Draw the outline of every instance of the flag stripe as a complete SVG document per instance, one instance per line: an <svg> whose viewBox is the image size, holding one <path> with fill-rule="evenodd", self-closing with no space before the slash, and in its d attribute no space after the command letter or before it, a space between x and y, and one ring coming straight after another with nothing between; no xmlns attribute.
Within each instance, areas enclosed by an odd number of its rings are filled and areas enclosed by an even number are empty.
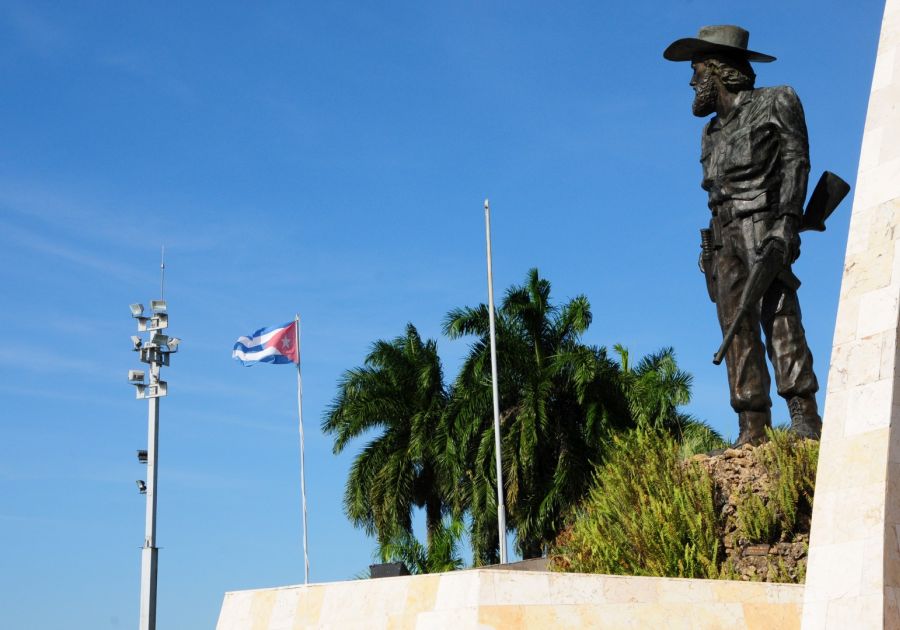
<svg viewBox="0 0 900 630"><path fill-rule="evenodd" d="M277 348L271 347L253 352L245 352L238 350L234 350L233 357L245 365L250 365L257 362L282 363L292 363L291 359L281 354Z"/></svg>
<svg viewBox="0 0 900 630"><path fill-rule="evenodd" d="M273 336L277 334L288 326L293 325L292 323L279 326L260 329L256 331L249 336L242 336L238 338L237 343L246 347L261 346Z"/></svg>

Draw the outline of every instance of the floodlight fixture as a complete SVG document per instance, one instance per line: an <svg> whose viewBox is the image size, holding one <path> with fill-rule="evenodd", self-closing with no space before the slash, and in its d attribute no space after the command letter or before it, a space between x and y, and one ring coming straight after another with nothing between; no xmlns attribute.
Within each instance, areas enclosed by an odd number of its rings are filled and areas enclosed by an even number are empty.
<svg viewBox="0 0 900 630"><path fill-rule="evenodd" d="M148 451L142 449L137 451L137 458L139 463L143 464L147 464L148 460Z"/></svg>
<svg viewBox="0 0 900 630"><path fill-rule="evenodd" d="M142 343L142 341L140 337L136 336L131 336L131 340L133 344L133 350L135 351L139 351L141 347Z"/></svg>
<svg viewBox="0 0 900 630"><path fill-rule="evenodd" d="M174 337L169 337L167 345L170 352L177 352L177 348L181 341L180 338Z"/></svg>
<svg viewBox="0 0 900 630"><path fill-rule="evenodd" d="M139 383L135 383L137 399L148 399L159 398L167 396L167 382L162 380L156 380L147 384Z"/></svg>
<svg viewBox="0 0 900 630"><path fill-rule="evenodd" d="M168 327L168 315L162 312L160 313L155 313L150 317L142 316L137 318L138 322L138 332L151 332L164 329Z"/></svg>
<svg viewBox="0 0 900 630"><path fill-rule="evenodd" d="M163 397L167 395L167 382L159 379L156 383L150 386L150 391L147 396L151 398L155 397L156 398Z"/></svg>
<svg viewBox="0 0 900 630"><path fill-rule="evenodd" d="M132 384L136 385L144 383L145 376L145 372L141 370L128 370L128 381Z"/></svg>
<svg viewBox="0 0 900 630"><path fill-rule="evenodd" d="M146 494L147 490L146 482L143 480L136 480L136 484L141 495Z"/></svg>
<svg viewBox="0 0 900 630"><path fill-rule="evenodd" d="M143 305L139 303L135 303L130 305L132 317L136 318L140 317L143 313L144 309Z"/></svg>
<svg viewBox="0 0 900 630"><path fill-rule="evenodd" d="M151 300L151 310L155 313L167 313L167 304L165 300Z"/></svg>
<svg viewBox="0 0 900 630"><path fill-rule="evenodd" d="M144 344L140 350L140 361L151 365L155 363L160 367L164 367L170 365L169 358L170 353L164 347L156 345L150 342Z"/></svg>
<svg viewBox="0 0 900 630"><path fill-rule="evenodd" d="M156 332L152 334L150 340L150 344L158 346L166 346L169 342L170 338L166 335L162 333Z"/></svg>

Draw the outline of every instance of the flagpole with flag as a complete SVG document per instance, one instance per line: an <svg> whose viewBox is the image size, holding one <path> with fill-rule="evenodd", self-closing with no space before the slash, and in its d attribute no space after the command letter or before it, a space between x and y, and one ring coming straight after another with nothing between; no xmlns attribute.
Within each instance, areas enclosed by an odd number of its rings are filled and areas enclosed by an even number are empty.
<svg viewBox="0 0 900 630"><path fill-rule="evenodd" d="M232 357L245 366L253 366L261 363L284 364L295 363L297 370L297 391L300 461L301 504L302 514L304 570L304 584L308 584L309 576L306 493L305 483L304 436L302 417L302 378L300 360L300 318L298 313L292 322L273 327L260 329L247 336L240 336L233 347Z"/></svg>
<svg viewBox="0 0 900 630"><path fill-rule="evenodd" d="M300 354L300 316L296 313L295 320L297 359L297 387L300 458L301 507L302 507L303 541L304 565L304 584L308 584L309 574L308 539L307 528L307 506L306 501L304 448L304 433L302 417L302 380Z"/></svg>

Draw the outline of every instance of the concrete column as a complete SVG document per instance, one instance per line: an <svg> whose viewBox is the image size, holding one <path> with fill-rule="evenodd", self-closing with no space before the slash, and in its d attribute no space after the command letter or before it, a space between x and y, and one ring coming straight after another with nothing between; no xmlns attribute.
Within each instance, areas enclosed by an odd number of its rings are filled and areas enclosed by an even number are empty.
<svg viewBox="0 0 900 630"><path fill-rule="evenodd" d="M802 622L803 629L900 628L900 383L898 326L900 311L900 0L887 0L870 96L848 238L824 413L824 424L818 468Z"/></svg>

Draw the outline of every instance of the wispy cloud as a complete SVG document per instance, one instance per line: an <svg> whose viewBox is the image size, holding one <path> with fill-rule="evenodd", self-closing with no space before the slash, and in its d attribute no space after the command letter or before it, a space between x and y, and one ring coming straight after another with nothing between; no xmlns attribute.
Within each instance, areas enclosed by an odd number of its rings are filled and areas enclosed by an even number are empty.
<svg viewBox="0 0 900 630"><path fill-rule="evenodd" d="M117 398L75 393L51 386L41 387L24 387L19 385L1 384L0 389L0 394L10 399L14 397L33 398L42 401L52 400L76 403L82 405L88 405L93 408L104 407L126 409L133 401L133 392L131 397L124 396L120 399ZM108 377L104 375L103 380L108 381ZM50 373L50 370L42 370L46 373ZM125 381L120 377L120 383ZM0 364L4 363L0 358ZM19 367L18 361L15 366Z"/></svg>
<svg viewBox="0 0 900 630"><path fill-rule="evenodd" d="M64 317L53 317L35 324L39 327L62 333L68 337L91 338L95 339L99 336L118 334L121 330L121 322L111 318L102 319L83 317L67 312Z"/></svg>
<svg viewBox="0 0 900 630"><path fill-rule="evenodd" d="M165 482L170 482L180 486L196 489L249 488L255 485L259 481L233 475L227 475L220 471L214 472L206 472L198 470L187 470L168 467L161 472Z"/></svg>
<svg viewBox="0 0 900 630"><path fill-rule="evenodd" d="M59 188L51 182L35 182L0 179L0 208L26 219L39 221L49 226L77 229L87 237L103 240L121 242L139 242L143 232L139 223L133 219L137 212L122 212L121 207L130 207L128 203L113 203L103 199L92 198L79 192L69 191L61 193L55 191Z"/></svg>
<svg viewBox="0 0 900 630"><path fill-rule="evenodd" d="M161 470L161 475L167 485L171 484L194 489L204 489L228 487L233 488L251 487L255 482L254 480L227 474L223 471L206 471L168 466ZM118 486L130 486L134 490L134 467L104 465L103 467L87 467L68 469L65 478L68 483L77 480L89 483ZM59 478L58 473L38 468L24 470L0 465L0 479L11 482L29 482L55 480ZM25 520L32 518L0 514L0 519Z"/></svg>
<svg viewBox="0 0 900 630"><path fill-rule="evenodd" d="M192 411L190 415L192 421L216 425L223 425L247 429L269 433L284 434L292 434L296 433L296 421L278 423L268 422L249 415L244 417L240 417L232 415L214 413L198 411Z"/></svg>
<svg viewBox="0 0 900 630"><path fill-rule="evenodd" d="M156 249L160 244L183 251L207 251L231 244L241 232L240 227L223 224L206 225L202 232L180 229L183 215L191 209L185 202L174 200L164 208L146 204L144 200L129 198L109 198L95 191L66 189L54 182L13 180L0 178L0 209L19 216L25 220L41 223L49 228L68 230L94 242ZM145 224L149 216L157 216L171 227L160 242L148 242Z"/></svg>
<svg viewBox="0 0 900 630"><path fill-rule="evenodd" d="M139 81L150 84L187 105L196 105L200 100L196 91L189 83L177 77L174 71L160 68L160 59L158 55L153 57L133 51L120 51L115 53L101 55L97 60L100 65L125 74Z"/></svg>
<svg viewBox="0 0 900 630"><path fill-rule="evenodd" d="M249 387L236 387L231 383L213 379L200 377L195 374L190 374L185 377L183 382L179 387L186 393L201 394L218 397L228 397L240 400L256 399L260 401L267 400L266 396Z"/></svg>
<svg viewBox="0 0 900 630"><path fill-rule="evenodd" d="M22 346L4 344L0 349L0 365L6 365L13 366L17 369L45 373L52 373L76 371L80 374L101 375L105 377L111 373L110 368L89 360L77 359L65 354L33 346L34 345Z"/></svg>
<svg viewBox="0 0 900 630"><path fill-rule="evenodd" d="M33 52L43 57L50 57L64 46L66 39L64 31L57 25L35 10L33 6L23 3L11 3L6 5L4 12L7 20L11 25L23 45Z"/></svg>
<svg viewBox="0 0 900 630"><path fill-rule="evenodd" d="M0 225L0 234L12 240L16 244L38 252L50 255L118 278L133 280L137 278L143 278L144 274L133 267L123 263L96 255L62 241L62 239L53 240L47 236L6 223Z"/></svg>
<svg viewBox="0 0 900 630"><path fill-rule="evenodd" d="M71 519L60 517L53 517L13 514L8 514L0 513L0 520L10 522L32 524L46 524L71 523Z"/></svg>

